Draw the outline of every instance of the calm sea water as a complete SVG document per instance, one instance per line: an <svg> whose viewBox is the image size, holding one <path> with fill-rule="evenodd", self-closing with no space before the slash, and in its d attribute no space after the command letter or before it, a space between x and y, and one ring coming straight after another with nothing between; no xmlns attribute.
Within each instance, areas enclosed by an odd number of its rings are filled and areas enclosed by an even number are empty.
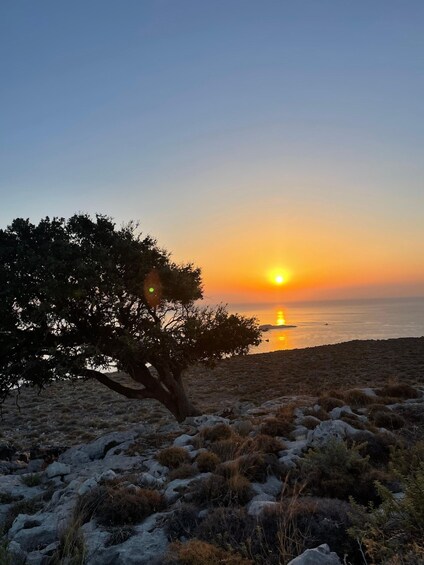
<svg viewBox="0 0 424 565"><path fill-rule="evenodd" d="M284 329L274 329L263 333L263 341L261 345L251 349L251 353L265 352L337 343L357 339L383 339L401 337L424 337L424 298L362 300L307 303L273 304L229 304L229 311L256 317L261 324L286 325L296 325L296 328Z"/></svg>

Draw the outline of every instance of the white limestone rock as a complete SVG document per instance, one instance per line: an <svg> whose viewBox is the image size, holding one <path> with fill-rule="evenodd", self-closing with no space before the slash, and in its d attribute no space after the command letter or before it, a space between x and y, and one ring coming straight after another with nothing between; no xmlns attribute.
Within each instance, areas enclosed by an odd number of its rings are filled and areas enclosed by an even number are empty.
<svg viewBox="0 0 424 565"><path fill-rule="evenodd" d="M327 544L322 544L316 548L307 550L299 556L289 562L287 565L342 565L340 560L336 553L332 552Z"/></svg>
<svg viewBox="0 0 424 565"><path fill-rule="evenodd" d="M263 500L251 500L247 506L247 511L249 515L255 517L259 517L264 511L276 508L280 505L278 502Z"/></svg>
<svg viewBox="0 0 424 565"><path fill-rule="evenodd" d="M184 435L179 436L174 440L173 445L177 447L184 447L190 445L192 441L193 437L187 434L182 434Z"/></svg>
<svg viewBox="0 0 424 565"><path fill-rule="evenodd" d="M55 461L46 468L46 473L48 478L60 477L62 476L69 475L71 471L71 467L69 465Z"/></svg>
<svg viewBox="0 0 424 565"><path fill-rule="evenodd" d="M310 446L316 446L323 445L332 438L342 440L348 437L350 437L357 433L357 430L342 420L326 420L308 433L307 441Z"/></svg>

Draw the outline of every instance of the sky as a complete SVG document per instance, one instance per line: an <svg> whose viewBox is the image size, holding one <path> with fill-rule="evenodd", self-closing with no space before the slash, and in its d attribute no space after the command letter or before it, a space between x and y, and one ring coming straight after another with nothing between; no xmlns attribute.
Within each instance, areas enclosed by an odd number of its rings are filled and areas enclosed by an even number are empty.
<svg viewBox="0 0 424 565"><path fill-rule="evenodd" d="M37 222L44 216L68 217L77 212L102 213L114 217L118 224L138 219L142 232L156 237L160 245L172 251L175 261L191 261L202 268L206 301L236 302L281 301L424 295L424 139L423 116L424 84L424 3L420 0L206 0L100 0L61 2L50 0L5 0L0 3L0 227L4 228L17 216ZM285 278L282 286L273 284L278 273Z"/></svg>

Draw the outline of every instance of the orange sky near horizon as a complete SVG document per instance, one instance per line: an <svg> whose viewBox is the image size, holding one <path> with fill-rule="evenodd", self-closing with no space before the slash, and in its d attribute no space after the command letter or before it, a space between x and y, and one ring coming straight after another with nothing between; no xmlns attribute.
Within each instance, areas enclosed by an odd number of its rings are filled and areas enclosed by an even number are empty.
<svg viewBox="0 0 424 565"><path fill-rule="evenodd" d="M178 254L187 257L202 268L205 300L209 302L270 302L401 296L424 296L424 243L420 236L421 226L412 220L408 223L399 221L391 227L391 218L377 214L362 214L355 211L343 212L343 208L332 206L305 206L301 213L285 213L280 206L251 202L251 207L245 206L241 212L234 209L223 214L215 229L204 231L193 226L195 237L181 237L184 241L177 245ZM284 284L276 285L273 278L280 273L286 278ZM214 221L206 216L202 219L210 226Z"/></svg>

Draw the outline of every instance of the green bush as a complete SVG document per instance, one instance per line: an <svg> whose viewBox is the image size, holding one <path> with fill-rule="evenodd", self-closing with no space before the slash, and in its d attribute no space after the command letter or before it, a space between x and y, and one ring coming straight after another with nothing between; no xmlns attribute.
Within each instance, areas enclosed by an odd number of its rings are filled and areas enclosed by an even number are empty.
<svg viewBox="0 0 424 565"><path fill-rule="evenodd" d="M371 505L367 508L355 505L353 514L354 526L349 530L351 535L365 548L366 554L373 562L394 563L424 563L424 462L421 462L413 474L403 478L404 498L395 498L389 490L381 485L377 486L383 502L377 509ZM398 560L408 554L408 561Z"/></svg>
<svg viewBox="0 0 424 565"><path fill-rule="evenodd" d="M320 447L309 450L305 457L300 463L300 474L307 484L307 488L311 494L319 496L337 498L345 500L352 496L357 500L365 502L377 499L377 493L373 484L376 477L376 471L371 468L368 457L363 457L360 452L361 446L354 444L350 446L345 442L333 438Z"/></svg>

